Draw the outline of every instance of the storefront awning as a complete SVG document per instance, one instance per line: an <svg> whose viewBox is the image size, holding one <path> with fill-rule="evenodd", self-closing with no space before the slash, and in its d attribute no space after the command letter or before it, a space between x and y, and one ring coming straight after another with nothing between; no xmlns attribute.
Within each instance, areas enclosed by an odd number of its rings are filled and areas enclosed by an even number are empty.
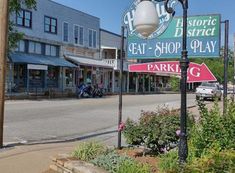
<svg viewBox="0 0 235 173"><path fill-rule="evenodd" d="M51 57L39 55L20 54L11 54L9 57L9 58L13 63L30 64L47 65L53 66L66 67L73 67L73 68L77 67L77 66L69 62L62 58L56 57Z"/></svg>
<svg viewBox="0 0 235 173"><path fill-rule="evenodd" d="M81 57L66 55L65 56L66 59L75 63L78 65L84 65L96 67L111 68L112 68L114 67L101 60L96 60L96 59Z"/></svg>

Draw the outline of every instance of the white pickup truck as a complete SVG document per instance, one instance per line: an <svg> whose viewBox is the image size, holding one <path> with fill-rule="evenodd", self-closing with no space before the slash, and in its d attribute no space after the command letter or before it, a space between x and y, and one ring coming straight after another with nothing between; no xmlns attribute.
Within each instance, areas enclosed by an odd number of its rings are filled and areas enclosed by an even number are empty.
<svg viewBox="0 0 235 173"><path fill-rule="evenodd" d="M203 99L209 99L207 98L214 100L217 98L219 100L221 100L222 94L222 93L218 84L214 83L205 82L200 85L200 86L196 88L196 97L197 101L199 99L205 100Z"/></svg>

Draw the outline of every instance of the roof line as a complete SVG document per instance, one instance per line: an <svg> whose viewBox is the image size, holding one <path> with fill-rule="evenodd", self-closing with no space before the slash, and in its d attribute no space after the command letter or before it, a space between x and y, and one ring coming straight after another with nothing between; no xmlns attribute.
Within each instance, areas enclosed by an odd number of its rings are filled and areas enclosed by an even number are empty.
<svg viewBox="0 0 235 173"><path fill-rule="evenodd" d="M79 12L92 17L96 18L100 20L100 18L95 16L82 11L76 9L65 5L63 4L61 4L52 0L47 0L55 4L62 6L66 8L68 8L77 12Z"/></svg>

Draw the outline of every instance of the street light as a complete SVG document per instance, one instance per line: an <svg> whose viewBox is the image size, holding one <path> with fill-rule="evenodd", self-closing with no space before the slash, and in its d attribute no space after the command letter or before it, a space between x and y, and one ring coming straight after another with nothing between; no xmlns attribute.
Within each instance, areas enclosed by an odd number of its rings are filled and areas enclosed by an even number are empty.
<svg viewBox="0 0 235 173"><path fill-rule="evenodd" d="M159 24L159 19L157 13L156 8L153 2L148 0L147 1L145 0L138 4L138 5L135 12L134 24L136 31L142 35L142 36L146 38L150 35L155 31Z"/></svg>
<svg viewBox="0 0 235 173"><path fill-rule="evenodd" d="M187 102L186 104L187 98L187 92L186 94L187 86L187 70L189 66L188 54L187 47L187 16L188 4L188 0L177 0L181 3L183 10L183 29L182 46L182 50L180 62L181 74L181 103L180 124L180 130L179 155L179 161L181 164L186 162L187 157L188 153L187 136ZM141 0L136 9L134 19L134 25L136 28L137 32L139 32L144 37L151 35L153 31L151 30L156 30L157 28L158 19L159 18L154 16L157 14L156 9L155 10L150 10L154 4L152 0ZM165 8L168 13L172 14L174 13L174 9L168 6L168 4L170 0L154 0L160 2L165 2ZM146 16L150 19L153 15L153 18L157 19L157 20L154 24L150 24L149 20L146 20ZM145 27L146 31L142 31ZM144 5L148 2L149 5ZM143 20L139 19L140 18L142 18L143 16ZM149 4L152 3L152 5Z"/></svg>

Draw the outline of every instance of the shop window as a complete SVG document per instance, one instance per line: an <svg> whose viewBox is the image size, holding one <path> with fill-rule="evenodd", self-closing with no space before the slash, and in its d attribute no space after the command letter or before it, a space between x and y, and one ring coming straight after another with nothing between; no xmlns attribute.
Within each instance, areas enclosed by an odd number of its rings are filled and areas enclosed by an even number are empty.
<svg viewBox="0 0 235 173"><path fill-rule="evenodd" d="M40 70L29 70L29 84L31 88L42 88L44 84L44 76L43 78L44 71Z"/></svg>
<svg viewBox="0 0 235 173"><path fill-rule="evenodd" d="M66 69L65 73L66 83L66 87L72 87L73 85L73 70L71 69Z"/></svg>
<svg viewBox="0 0 235 173"><path fill-rule="evenodd" d="M25 52L25 41L24 40L20 40L17 44L17 46L15 50L16 51L21 52Z"/></svg>
<svg viewBox="0 0 235 173"><path fill-rule="evenodd" d="M57 47L52 45L46 45L45 48L45 55L50 56L56 56L57 54Z"/></svg>
<svg viewBox="0 0 235 173"><path fill-rule="evenodd" d="M14 87L18 89L25 86L27 76L26 73L27 75L26 70L26 66L24 65L15 65L14 68Z"/></svg>
<svg viewBox="0 0 235 173"><path fill-rule="evenodd" d="M29 51L28 49L29 53L41 54L42 52L41 43L33 42L34 41L29 41Z"/></svg>
<svg viewBox="0 0 235 173"><path fill-rule="evenodd" d="M56 88L58 87L58 83L59 69L58 67L49 66L48 68L47 77L47 84L49 88Z"/></svg>
<svg viewBox="0 0 235 173"><path fill-rule="evenodd" d="M28 28L32 28L32 12L25 10L21 9L19 13L17 13L17 18L16 18L17 20L16 21L18 26L20 26Z"/></svg>

